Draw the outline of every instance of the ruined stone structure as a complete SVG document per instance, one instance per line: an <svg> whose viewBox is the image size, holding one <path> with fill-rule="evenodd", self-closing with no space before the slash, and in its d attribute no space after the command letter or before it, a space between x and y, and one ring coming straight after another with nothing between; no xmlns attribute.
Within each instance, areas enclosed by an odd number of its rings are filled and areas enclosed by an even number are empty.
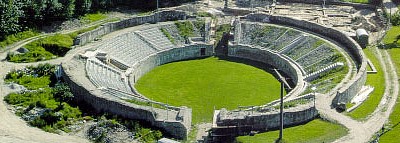
<svg viewBox="0 0 400 143"><path fill-rule="evenodd" d="M147 23L152 23L170 21L178 20L182 20L186 19L186 13L182 11L169 11L165 10L167 11L161 11L150 15L134 17L132 18L119 21L105 24L91 31L86 32L78 35L74 40L74 45L83 45L93 40L102 36L118 30L130 27L141 25Z"/></svg>
<svg viewBox="0 0 400 143"><path fill-rule="evenodd" d="M205 43L209 40L210 21L206 20L204 33L195 33L193 37L186 39L181 36L175 24L168 22L155 24L143 25L134 30L120 34L111 39L102 41L96 44L95 48L62 65L65 78L79 101L87 103L94 107L99 112L107 112L128 118L147 122L154 126L160 128L177 139L186 139L191 126L191 109L186 107L175 107L151 100L137 92L133 85L146 73L160 65L171 62L215 55L213 46ZM346 83L335 92L334 106L342 105L350 101L366 82L366 59L359 45L351 38L339 31L314 23L283 16L277 16L261 14L250 14L245 17L248 21L243 22L239 21L234 22L234 39L228 46L224 55L232 57L247 59L264 63L279 69L293 83L290 91L285 97L285 102L292 102L297 106L285 109L285 126L292 126L310 121L319 115L313 103L315 95L304 93L308 86L308 82L318 78L320 74L326 73L335 68L342 66L356 66L356 71ZM229 134L234 136L247 134L252 131L265 131L278 128L279 113L273 107L277 105L278 100L265 105L239 111L216 110L214 115L212 132L216 135L224 135ZM98 37L117 30L146 23L154 23L158 21L181 20L186 18L186 13L178 11L162 11L152 15L134 18L106 24L94 30L79 35L75 41L75 45L84 45ZM354 65L328 60L337 55L336 47L342 48L354 60ZM331 44L327 42L317 45L320 38L310 33L315 33L334 40L338 45ZM260 31L265 32L265 37L248 38L253 34ZM258 29L266 24L272 29L270 33ZM288 26L304 30L304 31L297 30ZM176 39L171 41L171 37Z"/></svg>

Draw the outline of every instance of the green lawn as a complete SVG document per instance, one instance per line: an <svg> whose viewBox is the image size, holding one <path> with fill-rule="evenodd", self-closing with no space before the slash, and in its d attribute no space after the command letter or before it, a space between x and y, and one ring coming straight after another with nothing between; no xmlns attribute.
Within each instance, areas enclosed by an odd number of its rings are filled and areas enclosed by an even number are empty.
<svg viewBox="0 0 400 143"><path fill-rule="evenodd" d="M279 98L280 83L269 73L257 68L245 64L220 60L214 57L204 59L200 59L170 63L157 67L142 77L135 85L139 92L154 100L170 104L176 106L187 106L192 108L193 116L193 123L208 122L212 121L213 110L222 108L235 109L239 106L260 105L264 104Z"/></svg>
<svg viewBox="0 0 400 143"><path fill-rule="evenodd" d="M400 135L400 126L394 126L399 123L400 123L400 106L399 102L400 100L398 97L397 102L397 103L389 119L390 121L388 126L393 129L381 136L380 141L380 142L385 143L396 143L400 142L399 133ZM398 48L393 48L389 50L391 57L391 58L394 63L395 64L398 77L400 77L400 49ZM391 39L395 39L395 36L400 35L400 26L396 27L393 27L388 33L384 40L386 44L390 43L394 40Z"/></svg>
<svg viewBox="0 0 400 143"><path fill-rule="evenodd" d="M363 50L364 52L377 69L378 73L376 74L368 74L367 76L367 80L366 85L370 85L374 87L374 91L370 94L366 101L361 105L353 111L347 114L351 117L355 119L360 120L365 119L368 115L372 113L378 105L383 95L385 88L385 83L384 76L380 63L374 53L372 49L370 47Z"/></svg>
<svg viewBox="0 0 400 143"><path fill-rule="evenodd" d="M347 130L343 126L324 121L320 119L316 119L304 125L297 126L289 128L284 129L283 134L283 138L286 143L314 143L331 142L347 134ZM242 143L272 143L278 138L279 134L279 130L274 131L257 134L254 136L241 136L236 138L237 142Z"/></svg>

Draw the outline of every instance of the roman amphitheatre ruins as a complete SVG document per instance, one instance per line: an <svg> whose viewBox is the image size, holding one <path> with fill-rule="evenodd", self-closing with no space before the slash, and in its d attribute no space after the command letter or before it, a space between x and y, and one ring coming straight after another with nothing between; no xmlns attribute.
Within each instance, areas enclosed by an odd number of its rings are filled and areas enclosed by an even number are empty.
<svg viewBox="0 0 400 143"><path fill-rule="evenodd" d="M34 63L15 63L4 61L0 62L3 78L8 71L42 63L58 64L60 74L70 87L76 101L92 106L96 112L104 112L130 119L143 121L151 126L161 130L171 138L185 141L195 129L195 142L223 142L239 136L245 136L279 130L280 124L280 105L279 92L262 94L279 94L270 99L259 98L257 104L251 103L239 105L230 105L236 108L206 105L208 97L202 97L209 116L197 117L205 107L191 108L192 105L172 105L175 96L185 95L181 93L168 97L162 96L158 97L145 94L136 84L141 82L142 78L157 68L170 64L214 57L232 62L239 61L245 65L266 67L263 71L273 75L275 83L284 82L284 96L283 123L284 127L294 127L318 119L339 124L347 129L347 134L330 141L334 142L370 142L387 122L396 102L399 88L396 70L387 53L376 49L374 51L378 56L382 70L378 70L363 52L364 44L375 45L384 35L386 21L382 19L382 9L368 4L358 4L327 0L323 1L289 0L277 1L254 0L220 1L205 0L176 7L160 9L148 15L131 17L119 21L107 23L93 30L80 34L74 40L74 48L63 57ZM74 136L48 133L29 126L22 120L7 109L6 103L2 102L0 106L0 116L4 119L0 123L0 142L88 142L87 140ZM368 74L375 74L379 72L383 73L386 87L379 103L371 114L363 121L353 119L346 114L357 109L375 88L366 84ZM1 97L15 91L2 80ZM220 39L215 39L218 29L222 24L229 29L223 32ZM200 11L210 13L210 17L195 16ZM191 27L189 34L182 32L182 25ZM22 43L9 49L15 50L24 45ZM251 98L251 95L240 95L244 98ZM6 53L1 53L1 58L5 59ZM176 79L164 77L165 81ZM361 37L366 35L370 36L366 40ZM174 91L158 91L169 93ZM178 100L186 100L180 96ZM177 81L182 83L185 78ZM240 96L237 100L244 100ZM229 102L223 100L215 102Z"/></svg>

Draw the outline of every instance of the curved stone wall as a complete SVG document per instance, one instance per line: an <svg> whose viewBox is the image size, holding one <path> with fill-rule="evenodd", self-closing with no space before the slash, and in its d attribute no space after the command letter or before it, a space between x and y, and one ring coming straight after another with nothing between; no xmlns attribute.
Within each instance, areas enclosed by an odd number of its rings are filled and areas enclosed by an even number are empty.
<svg viewBox="0 0 400 143"><path fill-rule="evenodd" d="M317 33L332 39L340 44L343 49L351 56L357 67L357 74L349 81L342 87L337 91L336 96L331 105L337 106L336 105L349 102L358 92L365 83L366 81L366 76L367 60L361 48L352 38L341 32L333 28L323 26L319 24L307 21L284 16L276 16L264 14L248 14L247 19L264 22L269 22L277 24L292 26Z"/></svg>
<svg viewBox="0 0 400 143"><path fill-rule="evenodd" d="M102 25L99 27L95 29L78 35L74 40L74 45L83 45L94 40L94 39L118 30L143 24L146 23L152 23L170 21L178 20L182 20L186 19L186 13L182 11L172 10L164 10L166 11L161 11L150 15L134 17L129 19L125 19L117 22L113 22Z"/></svg>
<svg viewBox="0 0 400 143"><path fill-rule="evenodd" d="M182 107L176 108L172 107L167 110L138 105L124 101L119 98L103 92L94 86L83 71L85 64L81 61L75 59L62 65L64 73L64 78L72 90L75 96L77 101L89 104L98 112L106 112L127 118L136 120L140 120L148 122L153 126L163 129L167 133L176 138L182 139L186 138L191 126L191 108ZM132 72L129 77L132 86L134 82L147 72L157 66L170 62L207 56L211 56L213 53L212 45L197 44L199 45L189 45L182 47L169 49L161 51L146 57L138 62L137 64L132 67ZM201 55L201 49L205 49L205 53ZM162 117L169 113L169 117Z"/></svg>
<svg viewBox="0 0 400 143"><path fill-rule="evenodd" d="M85 66L83 62L76 59L70 61L62 64L63 74L63 78L68 84L75 97L75 100L84 104L88 104L94 108L97 113L105 112L131 119L139 120L147 122L152 126L160 128L175 138L184 139L186 138L190 129L191 119L191 109L187 108L181 108L178 111L174 110L169 111L170 116L176 116L175 120L161 118L156 114L165 114L167 110L133 104L116 97L106 95L106 94L99 89L94 86L89 80L86 75L82 70Z"/></svg>
<svg viewBox="0 0 400 143"><path fill-rule="evenodd" d="M291 79L296 85L286 97L299 94L303 91L304 91L306 85L305 84L302 72L301 71L299 66L292 62L287 58L280 55L269 50L256 48L249 45L229 45L228 48L228 56L242 58L256 61L268 64L273 66L279 69L284 73L290 77Z"/></svg>
<svg viewBox="0 0 400 143"><path fill-rule="evenodd" d="M183 60L187 59L203 57L208 56L212 56L213 52L213 48L212 45L198 44L194 44L196 45L187 45L183 47L170 49L158 52L149 56L138 62L138 64L134 65L132 68L134 69L130 75L130 83L134 83L141 77L146 73L158 66L166 63ZM205 51L204 55L201 55L201 50L203 47Z"/></svg>

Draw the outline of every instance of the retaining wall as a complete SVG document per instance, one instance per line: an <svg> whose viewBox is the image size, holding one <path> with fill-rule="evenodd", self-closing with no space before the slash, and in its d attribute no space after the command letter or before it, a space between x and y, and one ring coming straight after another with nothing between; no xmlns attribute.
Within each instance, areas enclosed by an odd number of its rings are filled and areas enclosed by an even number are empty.
<svg viewBox="0 0 400 143"><path fill-rule="evenodd" d="M292 81L296 84L296 87L292 87L292 91L286 96L297 94L303 91L305 87L305 83L303 80L303 75L300 69L300 66L296 65L296 63L289 60L289 58L285 57L282 56L269 50L256 48L249 45L244 45L238 44L240 45L229 45L228 48L228 56L242 58L256 61L268 64L273 66L279 69L284 73L290 77Z"/></svg>
<svg viewBox="0 0 400 143"><path fill-rule="evenodd" d="M186 19L186 13L182 11L170 10L172 11L161 11L150 15L134 17L129 19L126 19L116 22L107 23L95 29L78 35L74 40L74 45L83 45L89 42L94 40L94 39L120 29L122 29L139 25L146 23L151 23L162 22L167 21L182 20Z"/></svg>
<svg viewBox="0 0 400 143"><path fill-rule="evenodd" d="M297 27L306 30L311 31L329 38L339 43L344 50L351 56L356 65L357 69L357 74L349 81L342 87L337 91L336 96L332 103L335 107L336 105L349 102L358 92L365 83L366 82L367 60L361 48L352 38L341 32L333 28L328 27L315 23L307 21L284 16L275 16L263 14L255 14L257 15L248 14L247 19L258 21L276 23L276 24L287 25Z"/></svg>
<svg viewBox="0 0 400 143"><path fill-rule="evenodd" d="M280 115L279 110L265 113L248 114L252 111L246 111L247 113L240 111L236 113L230 111L229 112L224 109L220 111L216 124L218 125L218 128L213 128L213 135L225 135L229 134L234 136L247 135L252 131L258 131L263 132L280 128ZM302 105L288 109L284 109L284 126L293 126L306 123L312 120L318 116L318 112L314 106L313 106L311 101L310 103ZM236 117L235 114L239 114Z"/></svg>
<svg viewBox="0 0 400 143"><path fill-rule="evenodd" d="M130 73L130 81L131 83L135 83L138 79L151 70L156 67L163 64L171 62L189 59L203 57L212 56L213 53L213 49L212 45L198 44L194 45L188 45L183 47L170 49L159 52L151 55L142 60L132 67L134 69L132 73L131 75ZM205 50L205 54L201 56L201 49L204 48Z"/></svg>
<svg viewBox="0 0 400 143"><path fill-rule="evenodd" d="M84 69L84 63L72 60L67 63L62 63L63 73L63 77L70 87L77 101L83 104L88 104L94 108L96 112L105 112L131 119L144 121L155 127L161 128L163 130L168 134L175 138L182 139L186 139L187 135L190 130L191 120L191 108L182 108L178 111L171 110L167 112L173 117L175 116L175 120L170 118L166 120L156 116L165 114L166 110L163 109L153 108L146 106L142 106L130 103L117 98L105 95L101 91L91 84L84 71L78 71Z"/></svg>

